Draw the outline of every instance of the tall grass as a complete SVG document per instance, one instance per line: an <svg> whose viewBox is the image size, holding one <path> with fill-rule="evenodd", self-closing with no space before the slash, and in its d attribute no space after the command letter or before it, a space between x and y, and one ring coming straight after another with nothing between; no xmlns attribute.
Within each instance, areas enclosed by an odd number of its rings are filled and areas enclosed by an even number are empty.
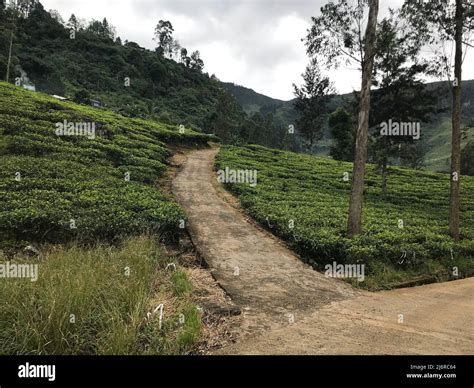
<svg viewBox="0 0 474 388"><path fill-rule="evenodd" d="M189 352L199 337L201 320L199 313L191 300L190 293L192 286L182 269L174 272L165 269L169 261L152 238L143 236L126 240L119 249L104 245L89 249L74 246L67 248L55 247L38 259L28 259L29 263L39 263L39 277L35 283L27 279L0 279L0 354L175 354ZM165 304L161 330L159 323L159 313L147 317L147 313L152 312L158 302Z"/></svg>

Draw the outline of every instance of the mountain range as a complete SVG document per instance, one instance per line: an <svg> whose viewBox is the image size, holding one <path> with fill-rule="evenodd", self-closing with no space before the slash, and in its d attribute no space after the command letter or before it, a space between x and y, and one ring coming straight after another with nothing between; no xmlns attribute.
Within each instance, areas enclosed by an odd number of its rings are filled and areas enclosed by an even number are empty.
<svg viewBox="0 0 474 388"><path fill-rule="evenodd" d="M427 84L427 88L440 94L439 107L444 112L433 115L431 122L422 125L422 140L426 146L425 167L428 169L443 172L449 171L451 148L451 108L452 100L448 82L433 82ZM258 111L271 112L281 121L287 123L294 123L297 113L294 108L294 100L285 101L268 97L249 88L231 83L222 83L227 91L233 95L246 113L251 114ZM463 81L462 116L465 129L462 143L463 147L470 141L474 139L474 93L474 80ZM331 141L330 133L327 129L316 150L317 155L327 155ZM331 104L330 110L335 110L353 97L352 93L335 95Z"/></svg>

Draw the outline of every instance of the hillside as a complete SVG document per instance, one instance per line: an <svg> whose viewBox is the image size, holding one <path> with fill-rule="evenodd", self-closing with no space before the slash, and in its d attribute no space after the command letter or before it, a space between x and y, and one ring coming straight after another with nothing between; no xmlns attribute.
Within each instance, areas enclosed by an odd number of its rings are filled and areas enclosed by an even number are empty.
<svg viewBox="0 0 474 388"><path fill-rule="evenodd" d="M382 196L380 176L373 165L367 165L366 186L364 197L364 234L352 239L347 237L346 230L352 164L333 161L329 159L270 149L259 146L235 147L228 146L222 148L216 159L216 169L235 171L258 171L257 184L252 186L246 182L228 182L227 187L238 198L249 215L271 232L286 241L291 248L316 269L323 270L334 262L365 265L365 279L360 282L354 281L357 286L374 289L394 287L398 284L432 277L439 280L453 279L452 268L457 267L461 277L474 273L474 178L464 177L461 196L461 220L463 240L458 244L454 243L448 232L449 180L446 174L439 174L394 167L389 179L387 195ZM348 179L344 180L346 172Z"/></svg>
<svg viewBox="0 0 474 388"><path fill-rule="evenodd" d="M5 302L0 310L0 354L185 354L195 347L201 333L201 318L191 295L192 285L179 261L165 254L162 242L170 244L179 239L186 222L185 213L157 183L167 168L171 147L205 147L211 136L153 121L124 117L106 110L61 101L44 94L29 91L0 82L0 227L0 261L12 268L17 265L38 266L30 281L0 281L0 299ZM156 307L156 300L167 303L168 312L163 320L157 314L149 315ZM169 263L174 263L175 271L167 270ZM2 268L2 278L7 275Z"/></svg>
<svg viewBox="0 0 474 388"><path fill-rule="evenodd" d="M86 102L90 99L98 100L110 110L132 117L141 117L157 119L161 122L177 125L181 124L202 131L208 126L218 101L224 91L217 80L183 63L179 63L142 47L135 43L122 40L114 34L111 26L105 26L100 22L86 26L77 26L72 38L70 25L54 18L38 1L28 15L17 17L11 71L11 83L18 77L24 84L32 84L38 91L68 97L78 102ZM7 15L0 11L0 20L4 26L0 27L0 46L3 54L8 52L9 31ZM0 74L5 74L6 66L6 56L0 55Z"/></svg>
<svg viewBox="0 0 474 388"><path fill-rule="evenodd" d="M428 84L428 88L434 90L441 86L441 91L435 91L440 94L439 107L445 112L434 115L431 122L423 125L424 129L422 140L426 148L425 166L429 170L445 172L449 170L449 163L451 152L451 120L450 115L452 98L446 82L435 82ZM230 83L224 83L225 88L235 97L248 115L259 111L266 112L270 111L284 123L294 123L297 116L293 106L293 101L281 101L260 94L248 88ZM462 102L463 106L463 121L466 126L474 120L474 80L464 81ZM316 154L322 156L328 156L331 139L330 132L326 130L322 139L314 150ZM329 109L333 111L340 107L344 107L352 98L352 93L334 96ZM463 147L472 139L473 133L472 130L464 136L462 143Z"/></svg>
<svg viewBox="0 0 474 388"><path fill-rule="evenodd" d="M237 101L243 108L246 113L249 114L260 111L261 107L268 107L272 106L277 109L282 108L286 105L289 105L290 102L271 98L262 94L258 93L252 89L239 85L229 82L222 82L223 86L235 97Z"/></svg>
<svg viewBox="0 0 474 388"><path fill-rule="evenodd" d="M258 112L265 112L263 113L272 112L279 121L288 125L295 122L296 117L296 113L293 107L293 101L285 101L272 98L256 92L249 88L231 83L227 82L222 84L227 91L234 96L238 104L242 106L243 110L249 115Z"/></svg>
<svg viewBox="0 0 474 388"><path fill-rule="evenodd" d="M0 155L2 167L0 172L1 202L0 231L4 239L1 244L27 244L33 242L60 242L76 239L87 241L101 239L111 241L124 234L138 234L149 231L157 233L175 232L179 230L180 220L185 218L183 212L152 186L165 169L169 154L168 146L172 144L203 146L211 137L187 129L181 134L178 127L145 120L128 118L100 109L59 101L46 95L29 91L4 83L0 83L0 129L2 137ZM94 131L85 135L57 135L58 123L88 124L94 127ZM72 219L76 226L70 226Z"/></svg>

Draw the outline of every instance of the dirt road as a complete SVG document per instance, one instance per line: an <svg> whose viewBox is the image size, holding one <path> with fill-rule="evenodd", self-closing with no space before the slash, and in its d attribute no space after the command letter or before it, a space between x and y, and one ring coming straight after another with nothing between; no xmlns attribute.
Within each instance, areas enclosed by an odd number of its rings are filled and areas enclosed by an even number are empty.
<svg viewBox="0 0 474 388"><path fill-rule="evenodd" d="M216 149L189 152L186 163L173 182L173 192L189 217L189 230L194 243L209 265L214 277L243 312L242 336L236 344L220 350L219 354L474 354L474 278L407 289L375 293L357 291L343 281L327 278L304 264L277 239L253 224L237 209L226 201L216 188L213 166Z"/></svg>

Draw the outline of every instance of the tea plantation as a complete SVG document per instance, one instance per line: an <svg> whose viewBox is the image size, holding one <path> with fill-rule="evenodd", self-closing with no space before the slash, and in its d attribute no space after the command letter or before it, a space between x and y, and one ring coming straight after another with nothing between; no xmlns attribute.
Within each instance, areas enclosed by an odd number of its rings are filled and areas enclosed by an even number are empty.
<svg viewBox="0 0 474 388"><path fill-rule="evenodd" d="M364 233L357 238L349 239L346 235L346 228L352 164L255 146L239 147L227 146L222 148L216 159L216 167L224 169L258 170L258 183L255 188L247 184L227 184L228 189L237 196L248 213L263 226L287 242L290 247L316 268L323 270L325 265L335 261L339 264L365 264L366 279L360 286L373 289L386 288L423 278L451 279L471 275L474 269L474 177L462 177L461 221L463 240L455 245L448 234L449 176L401 168L393 168L389 177L388 193L383 197L381 190L381 179L374 166L368 165L365 184L363 221Z"/></svg>
<svg viewBox="0 0 474 388"><path fill-rule="evenodd" d="M61 101L43 94L31 92L0 82L0 262L25 263L39 265L37 280L0 278L0 354L183 354L194 351L201 336L201 317L192 299L192 284L178 260L168 257L156 237L175 239L186 218L181 208L162 192L157 181L165 170L170 146L204 147L210 137L190 130L137 119L126 118L101 109ZM156 300L167 305L163 321L150 313L157 305ZM176 262L176 272L165 270L170 262ZM32 243L37 249L35 257L28 257L35 248L23 250ZM67 130L62 132L58 123L62 123ZM178 317L184 317L183 324L178 324Z"/></svg>
<svg viewBox="0 0 474 388"><path fill-rule="evenodd" d="M23 246L30 242L44 242L59 243L72 240L83 242L102 240L112 241L124 235L137 235L147 232L159 234L174 235L185 217L181 209L157 190L153 184L164 171L169 154L168 145L181 145L204 146L210 137L190 130L143 120L127 118L101 109L61 101L46 95L27 91L5 83L0 83L0 231L3 248ZM69 123L82 123L95 126L95 136L61 136L56 133L57 124L65 121Z"/></svg>

